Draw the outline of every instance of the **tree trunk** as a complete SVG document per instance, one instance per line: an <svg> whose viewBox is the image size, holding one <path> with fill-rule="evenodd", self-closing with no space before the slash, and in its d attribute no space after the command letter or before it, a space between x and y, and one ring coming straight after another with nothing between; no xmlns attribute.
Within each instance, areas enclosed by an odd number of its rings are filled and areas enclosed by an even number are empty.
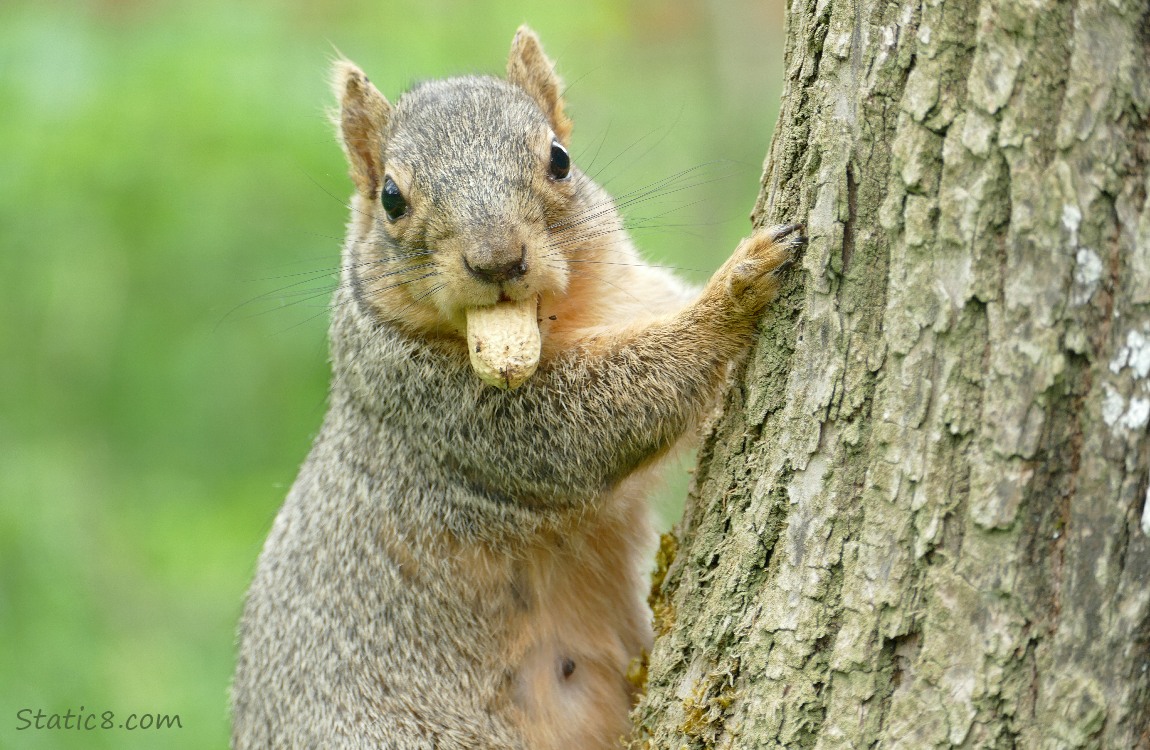
<svg viewBox="0 0 1150 750"><path fill-rule="evenodd" d="M652 747L1150 748L1150 439L1150 11L1134 1L795 0L789 10L784 101L755 213L758 222L806 221L810 243L700 458L696 487L677 533L678 548L656 601L657 631L646 695L635 714L640 742Z"/></svg>

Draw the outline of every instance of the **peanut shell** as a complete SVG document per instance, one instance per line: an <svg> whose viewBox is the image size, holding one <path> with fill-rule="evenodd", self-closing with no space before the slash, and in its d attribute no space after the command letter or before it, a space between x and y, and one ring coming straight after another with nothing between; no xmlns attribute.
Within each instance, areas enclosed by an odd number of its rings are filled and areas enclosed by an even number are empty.
<svg viewBox="0 0 1150 750"><path fill-rule="evenodd" d="M475 372L484 382L502 389L515 389L534 373L539 363L541 340L538 318L538 298L534 296L521 301L500 302L489 306L470 308L466 310L467 341L471 364Z"/></svg>

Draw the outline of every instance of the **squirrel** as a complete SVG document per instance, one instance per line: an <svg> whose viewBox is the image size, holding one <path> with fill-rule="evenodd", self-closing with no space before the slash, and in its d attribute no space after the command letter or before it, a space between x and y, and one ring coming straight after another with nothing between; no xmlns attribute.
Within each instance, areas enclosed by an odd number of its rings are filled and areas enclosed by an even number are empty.
<svg viewBox="0 0 1150 750"><path fill-rule="evenodd" d="M391 105L358 67L343 59L334 64L335 122L355 189L329 331L333 374L325 420L262 549L239 627L237 666L231 690L232 748L610 748L629 732L628 714L637 695L626 668L653 640L645 584L653 538L646 505L655 466L716 407L732 368L753 341L761 312L779 290L778 273L803 241L799 225L756 230L700 291L641 260L610 197L571 161L561 81L534 33L524 25L514 35L505 78L470 76L420 83ZM538 364L526 380L494 387L477 376L467 333L470 311L523 303L538 327Z"/></svg>

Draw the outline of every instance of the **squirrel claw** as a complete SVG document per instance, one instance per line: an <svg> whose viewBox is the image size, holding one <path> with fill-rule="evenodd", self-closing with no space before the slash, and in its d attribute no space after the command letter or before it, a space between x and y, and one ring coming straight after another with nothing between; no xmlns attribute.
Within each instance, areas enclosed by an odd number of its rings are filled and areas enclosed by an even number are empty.
<svg viewBox="0 0 1150 750"><path fill-rule="evenodd" d="M797 232L799 233L792 238L788 244L806 244L806 238L803 232L804 228L801 223L789 223L772 227L767 230L772 241L777 242L782 239Z"/></svg>
<svg viewBox="0 0 1150 750"><path fill-rule="evenodd" d="M804 226L799 223L790 223L770 228L768 231L772 241L779 244L788 251L787 256L771 273L777 275L795 264L799 251L809 243L804 231ZM784 244L778 241L789 237Z"/></svg>
<svg viewBox="0 0 1150 750"><path fill-rule="evenodd" d="M725 268L727 294L740 308L758 309L774 297L779 288L781 272L795 264L799 249L806 243L802 225L796 222L784 225L759 229L742 242Z"/></svg>

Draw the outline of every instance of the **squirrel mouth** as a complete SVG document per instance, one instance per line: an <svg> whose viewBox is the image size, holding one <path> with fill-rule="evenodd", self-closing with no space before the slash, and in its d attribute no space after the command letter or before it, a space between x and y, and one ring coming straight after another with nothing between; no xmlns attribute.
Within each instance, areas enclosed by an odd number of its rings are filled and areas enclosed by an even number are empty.
<svg viewBox="0 0 1150 750"><path fill-rule="evenodd" d="M466 308L467 344L471 365L479 378L490 385L507 390L512 390L523 384L535 371L539 363L541 348L541 336L538 317L539 297L534 295L520 301L512 301L502 294L500 301L493 305Z"/></svg>

